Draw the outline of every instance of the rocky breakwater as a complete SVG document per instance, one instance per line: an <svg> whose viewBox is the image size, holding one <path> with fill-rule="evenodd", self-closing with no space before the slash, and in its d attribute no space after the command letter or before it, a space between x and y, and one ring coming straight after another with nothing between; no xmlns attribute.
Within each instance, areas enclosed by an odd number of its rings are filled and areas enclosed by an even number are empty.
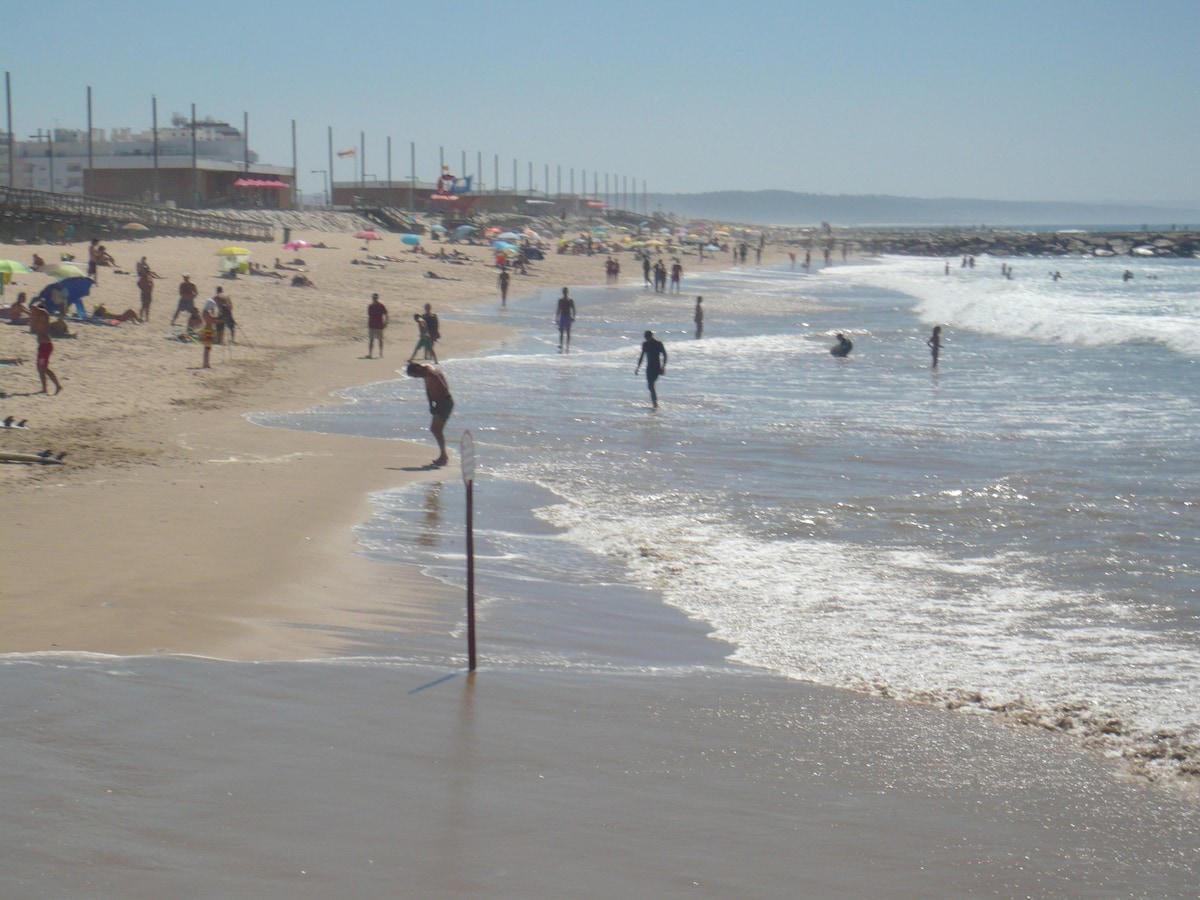
<svg viewBox="0 0 1200 900"><path fill-rule="evenodd" d="M890 254L941 257L984 256L1071 257L1153 257L1200 258L1200 231L1144 231L1092 232L1077 231L1039 232L995 230L929 229L848 229L836 237L857 246L862 253L870 255Z"/></svg>

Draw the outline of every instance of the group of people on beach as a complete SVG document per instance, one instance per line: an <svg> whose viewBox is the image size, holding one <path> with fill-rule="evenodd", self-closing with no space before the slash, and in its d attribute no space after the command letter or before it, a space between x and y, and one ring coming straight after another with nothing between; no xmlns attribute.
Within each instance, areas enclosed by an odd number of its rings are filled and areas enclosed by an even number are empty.
<svg viewBox="0 0 1200 900"><path fill-rule="evenodd" d="M940 352L942 348L941 326L935 326L930 337L925 342L930 349L932 358L932 369L938 369ZM853 347L852 341L839 331L835 336L836 343L830 350L831 355L838 358L848 357Z"/></svg>
<svg viewBox="0 0 1200 900"><path fill-rule="evenodd" d="M423 381L431 415L430 430L438 444L439 456L430 463L430 467L440 467L449 463L445 445L444 429L453 409L454 403L444 372L439 367L434 345L440 338L440 322L430 303L425 303L424 313L415 313L413 317L418 329L418 341L407 363L406 374ZM373 293L367 308L368 348L367 360L373 358L376 343L379 349L379 359L384 355L384 333L390 321L388 309L377 293ZM423 353L423 360L417 361L417 353Z"/></svg>
<svg viewBox="0 0 1200 900"><path fill-rule="evenodd" d="M198 288L185 272L178 286L179 298L171 322L173 328L181 315L187 316L179 340L199 342L203 348L201 369L211 369L211 350L214 345L224 345L227 330L230 344L236 344L237 323L233 313L233 302L231 296L225 292L223 287L218 286L213 296L206 301L201 308L197 309Z"/></svg>

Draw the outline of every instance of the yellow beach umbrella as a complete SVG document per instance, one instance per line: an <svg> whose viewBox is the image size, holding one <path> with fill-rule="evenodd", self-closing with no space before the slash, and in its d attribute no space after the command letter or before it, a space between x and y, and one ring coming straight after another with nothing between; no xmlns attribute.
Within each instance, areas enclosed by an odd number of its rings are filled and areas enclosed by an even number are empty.
<svg viewBox="0 0 1200 900"><path fill-rule="evenodd" d="M250 256L251 252L243 248L233 246L229 246L217 251L216 255L221 256Z"/></svg>
<svg viewBox="0 0 1200 900"><path fill-rule="evenodd" d="M76 266L65 262L61 262L51 265L44 266L41 270L41 273L57 279L62 279L78 277L87 277L85 272Z"/></svg>

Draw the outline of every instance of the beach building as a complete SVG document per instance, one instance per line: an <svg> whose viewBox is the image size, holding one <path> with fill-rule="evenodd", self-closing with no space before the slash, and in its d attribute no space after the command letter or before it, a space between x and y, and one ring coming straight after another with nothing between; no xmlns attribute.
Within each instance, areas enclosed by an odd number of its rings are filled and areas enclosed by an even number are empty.
<svg viewBox="0 0 1200 900"><path fill-rule="evenodd" d="M521 191L505 188L498 190L486 188L456 195L447 195L440 190L437 182L415 180L391 181L334 181L333 186L333 205L339 207L371 208L388 207L406 209L421 213L439 213L455 219L466 219L475 213L574 216L602 213L609 206L602 201L577 194L551 194Z"/></svg>
<svg viewBox="0 0 1200 900"><path fill-rule="evenodd" d="M10 140L7 134L0 136L0 177L7 181L11 170L11 187L186 208L291 208L295 173L289 168L259 164L257 154L250 150L243 132L228 123L209 118L194 121L176 113L168 126L137 133L130 128L98 129L47 128L24 140Z"/></svg>

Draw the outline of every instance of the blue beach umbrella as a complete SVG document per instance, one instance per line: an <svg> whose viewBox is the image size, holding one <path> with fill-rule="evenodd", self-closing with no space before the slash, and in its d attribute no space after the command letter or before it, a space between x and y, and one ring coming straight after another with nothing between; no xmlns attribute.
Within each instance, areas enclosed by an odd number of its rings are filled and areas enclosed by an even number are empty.
<svg viewBox="0 0 1200 900"><path fill-rule="evenodd" d="M45 287L37 296L38 300L54 302L52 298L52 292L58 292L61 297L65 298L65 303L75 305L80 318L86 318L86 312L81 299L89 294L94 282L89 277L71 277L59 281Z"/></svg>
<svg viewBox="0 0 1200 900"><path fill-rule="evenodd" d="M515 251L519 249L510 242L502 240L497 240L492 243L492 248L500 250L511 250Z"/></svg>
<svg viewBox="0 0 1200 900"><path fill-rule="evenodd" d="M421 244L421 239L418 235L412 234L404 234L401 239L401 243L411 246L415 246Z"/></svg>
<svg viewBox="0 0 1200 900"><path fill-rule="evenodd" d="M465 224L459 226L454 230L453 235L455 239L460 239L473 231L478 230L477 226Z"/></svg>

